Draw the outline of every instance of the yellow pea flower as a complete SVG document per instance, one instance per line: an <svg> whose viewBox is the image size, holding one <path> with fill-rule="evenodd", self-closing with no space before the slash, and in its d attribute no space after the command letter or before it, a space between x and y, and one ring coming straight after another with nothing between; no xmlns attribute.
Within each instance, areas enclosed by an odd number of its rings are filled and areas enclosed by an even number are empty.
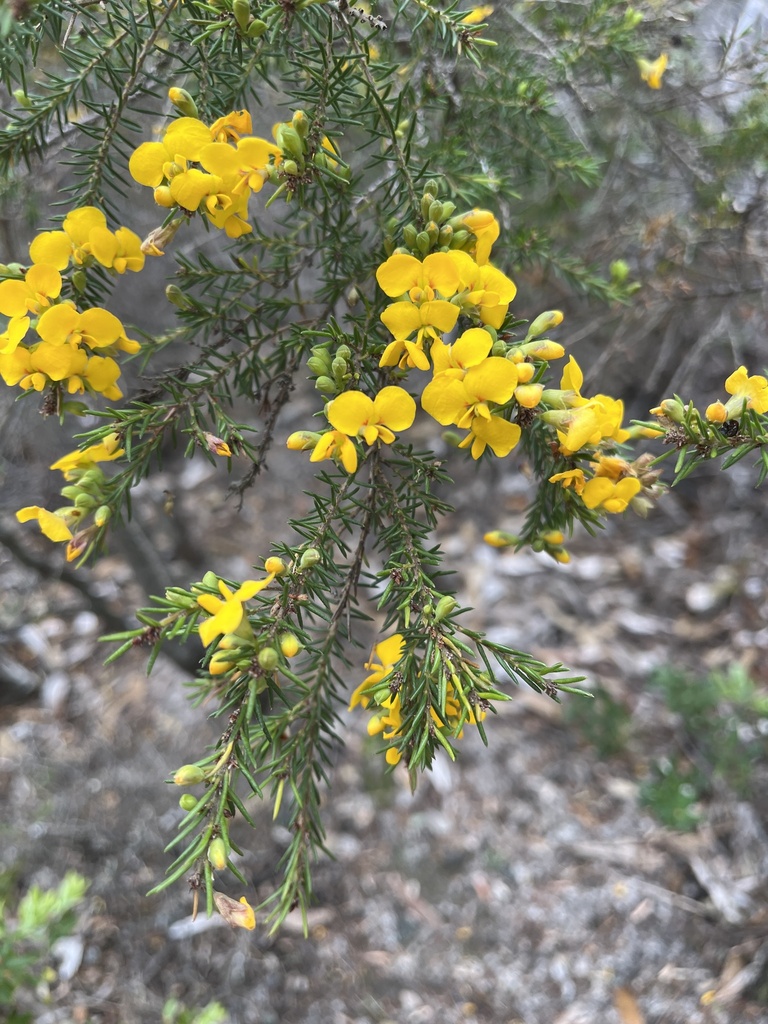
<svg viewBox="0 0 768 1024"><path fill-rule="evenodd" d="M361 437L369 446L378 440L390 445L395 439L395 431L407 430L415 420L416 404L410 394L402 388L394 386L384 387L373 399L361 392L353 390L345 392L332 401L327 408L327 416L333 427L350 437Z"/></svg>
<svg viewBox="0 0 768 1024"><path fill-rule="evenodd" d="M650 61L640 58L636 59L640 71L641 79L652 89L657 90L661 88L662 78L668 64L668 54L662 53L656 60Z"/></svg>

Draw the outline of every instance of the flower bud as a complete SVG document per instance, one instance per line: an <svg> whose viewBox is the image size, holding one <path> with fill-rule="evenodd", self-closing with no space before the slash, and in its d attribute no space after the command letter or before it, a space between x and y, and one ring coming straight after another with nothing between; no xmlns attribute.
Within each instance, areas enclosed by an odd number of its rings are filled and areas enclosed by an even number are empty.
<svg viewBox="0 0 768 1024"><path fill-rule="evenodd" d="M180 288L174 284L168 284L165 289L165 295L167 300L179 309L184 309L188 308L188 300Z"/></svg>
<svg viewBox="0 0 768 1024"><path fill-rule="evenodd" d="M286 175L291 176L295 176L299 174L299 168L297 162L292 159L285 159L281 165L281 171Z"/></svg>
<svg viewBox="0 0 768 1024"><path fill-rule="evenodd" d="M430 218L429 213L432 203L436 201L436 196L427 189L422 196L421 205L421 213L424 221L428 221Z"/></svg>
<svg viewBox="0 0 768 1024"><path fill-rule="evenodd" d="M306 112L301 109L297 109L293 114L291 120L292 125L302 139L307 137L310 126L310 121Z"/></svg>
<svg viewBox="0 0 768 1024"><path fill-rule="evenodd" d="M425 225L425 230L430 240L430 246L434 246L437 244L439 236L439 227L436 221L431 220Z"/></svg>
<svg viewBox="0 0 768 1024"><path fill-rule="evenodd" d="M675 423L681 424L685 421L686 409L681 400L676 395L673 399L664 399L657 408L651 410L651 415L661 415Z"/></svg>
<svg viewBox="0 0 768 1024"><path fill-rule="evenodd" d="M85 290L87 282L87 274L80 268L73 272L71 279L73 287L81 296Z"/></svg>
<svg viewBox="0 0 768 1024"><path fill-rule="evenodd" d="M429 235L426 231L422 231L417 234L416 243L416 248L422 255L426 256L430 251L432 242Z"/></svg>
<svg viewBox="0 0 768 1024"><path fill-rule="evenodd" d="M94 523L100 528L104 526L110 521L112 514L111 508L107 505L101 505L94 514Z"/></svg>
<svg viewBox="0 0 768 1024"><path fill-rule="evenodd" d="M30 99L23 88L16 88L12 94L17 103L24 109L31 109L33 105Z"/></svg>
<svg viewBox="0 0 768 1024"><path fill-rule="evenodd" d="M203 781L206 777L205 772L197 765L189 764L181 767L174 775L173 780L176 785L183 786L195 785Z"/></svg>
<svg viewBox="0 0 768 1024"><path fill-rule="evenodd" d="M516 388L514 392L514 396L519 405L527 409L535 409L540 403L544 389L543 384L524 384ZM524 366L530 364L521 364Z"/></svg>
<svg viewBox="0 0 768 1024"><path fill-rule="evenodd" d="M410 249L416 249L417 229L413 224L409 223L403 227L403 238L405 246Z"/></svg>
<svg viewBox="0 0 768 1024"><path fill-rule="evenodd" d="M331 368L333 376L338 384L342 384L344 376L348 371L348 365L345 359L341 358L337 355L332 361Z"/></svg>
<svg viewBox="0 0 768 1024"><path fill-rule="evenodd" d="M518 376L518 383L524 385L529 383L535 374L536 368L533 363L523 361L516 364Z"/></svg>
<svg viewBox="0 0 768 1024"><path fill-rule="evenodd" d="M295 128L290 124L283 123L278 125L275 131L275 137L277 145L281 148L286 157L291 157L298 161L303 163L304 154L305 152L303 139ZM238 0L233 0L236 4Z"/></svg>
<svg viewBox="0 0 768 1024"><path fill-rule="evenodd" d="M254 19L249 25L246 33L248 38L257 39L264 35L268 29L267 23L260 19Z"/></svg>
<svg viewBox="0 0 768 1024"><path fill-rule="evenodd" d="M302 555L299 564L299 569L304 570L312 567L318 564L321 560L321 553L315 548L310 547L305 550Z"/></svg>
<svg viewBox="0 0 768 1024"><path fill-rule="evenodd" d="M505 548L510 547L516 544L518 540L516 536L505 531L498 530L487 532L483 538L484 542L495 548Z"/></svg>
<svg viewBox="0 0 768 1024"><path fill-rule="evenodd" d="M336 395L338 388L337 384L329 376L321 375L316 379L315 388L319 391L324 394Z"/></svg>
<svg viewBox="0 0 768 1024"><path fill-rule="evenodd" d="M207 853L208 859L215 870L222 871L227 867L227 850L225 842L221 837L217 837L210 842Z"/></svg>
<svg viewBox="0 0 768 1024"><path fill-rule="evenodd" d="M278 652L272 647L264 647L259 651L257 659L260 667L266 671L272 671L278 666Z"/></svg>
<svg viewBox="0 0 768 1024"><path fill-rule="evenodd" d="M526 341L539 336L550 329L559 325L563 321L564 317L562 312L558 310L551 310L543 313L536 317L529 327L526 337Z"/></svg>
<svg viewBox="0 0 768 1024"><path fill-rule="evenodd" d="M182 115L194 118L197 118L199 114L197 106L189 92L183 88L171 87L168 92L168 98L173 105Z"/></svg>
<svg viewBox="0 0 768 1024"><path fill-rule="evenodd" d="M300 451L313 450L316 446L322 435L317 432L303 430L294 432L289 436L286 442L286 446L290 450Z"/></svg>
<svg viewBox="0 0 768 1024"><path fill-rule="evenodd" d="M181 809L188 812L192 810L196 807L198 800L195 796L189 793L184 793L179 800L179 805Z"/></svg>
<svg viewBox="0 0 768 1024"><path fill-rule="evenodd" d="M233 0L232 8L235 19L238 26L242 32L246 32L251 19L251 13L249 0Z"/></svg>
<svg viewBox="0 0 768 1024"><path fill-rule="evenodd" d="M287 658L292 658L296 656L301 649L301 645L297 637L292 633L282 633L279 640L281 653Z"/></svg>
<svg viewBox="0 0 768 1024"><path fill-rule="evenodd" d="M557 359L562 358L565 352L564 346L548 339L540 339L525 343L518 348L524 355L537 360L550 361Z"/></svg>
<svg viewBox="0 0 768 1024"><path fill-rule="evenodd" d="M337 358L345 360L349 360L352 356L352 352L349 346L345 344L341 344L337 350L336 355Z"/></svg>
<svg viewBox="0 0 768 1024"><path fill-rule="evenodd" d="M435 608L434 619L436 622L440 622L456 608L458 603L454 597L450 595L443 595L438 602Z"/></svg>
<svg viewBox="0 0 768 1024"><path fill-rule="evenodd" d="M202 582L206 587L218 592L219 577L211 570L207 571L203 577Z"/></svg>
<svg viewBox="0 0 768 1024"><path fill-rule="evenodd" d="M307 365L311 372L317 375L329 375L331 368L331 359L327 349L315 349L307 361Z"/></svg>
<svg viewBox="0 0 768 1024"><path fill-rule="evenodd" d="M287 568L283 560L277 556L269 556L265 561L265 571L269 574L273 574L277 576L284 574L286 572Z"/></svg>
<svg viewBox="0 0 768 1024"><path fill-rule="evenodd" d="M429 205L427 220L429 221L433 221L439 224L443 218L444 213L443 208L443 203L436 199Z"/></svg>
<svg viewBox="0 0 768 1024"><path fill-rule="evenodd" d="M627 279L629 274L629 265L623 260L615 260L610 265L610 274L611 280L618 284L624 283Z"/></svg>
<svg viewBox="0 0 768 1024"><path fill-rule="evenodd" d="M721 424L726 422L728 418L728 412L725 404L720 401L708 405L705 411L705 418L710 422Z"/></svg>
<svg viewBox="0 0 768 1024"><path fill-rule="evenodd" d="M438 245L441 247L450 247L453 237L454 232L450 225L445 225L441 227L438 236Z"/></svg>

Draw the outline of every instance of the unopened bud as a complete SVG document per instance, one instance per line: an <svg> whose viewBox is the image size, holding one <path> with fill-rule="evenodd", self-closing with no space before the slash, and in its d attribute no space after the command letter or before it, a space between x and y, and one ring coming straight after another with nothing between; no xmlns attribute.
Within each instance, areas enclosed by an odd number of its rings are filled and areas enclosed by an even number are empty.
<svg viewBox="0 0 768 1024"><path fill-rule="evenodd" d="M323 394L328 394L335 395L338 390L337 384L329 376L321 375L316 379L315 388Z"/></svg>
<svg viewBox="0 0 768 1024"><path fill-rule="evenodd" d="M94 514L94 522L100 528L104 526L110 521L112 514L111 508L107 505L101 505Z"/></svg>
<svg viewBox="0 0 768 1024"><path fill-rule="evenodd" d="M301 649L301 645L297 637L292 633L282 633L279 641L282 654L287 658L292 658L296 656Z"/></svg>
<svg viewBox="0 0 768 1024"><path fill-rule="evenodd" d="M673 422L681 425L685 419L686 409L681 400L676 396L671 399L666 399L661 402L659 407L651 411L653 415L662 415Z"/></svg>
<svg viewBox="0 0 768 1024"><path fill-rule="evenodd" d="M183 310L188 308L188 300L180 288L174 284L167 284L165 291L165 295L167 300L178 308Z"/></svg>
<svg viewBox="0 0 768 1024"><path fill-rule="evenodd" d="M30 99L23 88L16 88L12 94L17 103L24 109L31 109L33 105Z"/></svg>
<svg viewBox="0 0 768 1024"><path fill-rule="evenodd" d="M290 124L282 124L278 125L275 131L275 136L277 144L286 156L291 157L299 161L303 161L305 151L303 140L298 131Z"/></svg>
<svg viewBox="0 0 768 1024"><path fill-rule="evenodd" d="M179 798L179 805L181 809L188 812L192 810L196 807L198 800L193 794L185 793Z"/></svg>
<svg viewBox="0 0 768 1024"><path fill-rule="evenodd" d="M73 272L71 279L75 291L82 295L84 293L87 283L87 276L84 270L78 269Z"/></svg>
<svg viewBox="0 0 768 1024"><path fill-rule="evenodd" d="M615 260L610 265L610 276L613 281L620 284L627 280L629 273L629 265L623 260Z"/></svg>
<svg viewBox="0 0 768 1024"><path fill-rule="evenodd" d="M304 431L293 432L286 441L286 445L289 450L300 451L313 450L316 446L322 435L318 432Z"/></svg>
<svg viewBox="0 0 768 1024"><path fill-rule="evenodd" d="M272 647L263 647L258 654L258 662L260 667L266 671L272 671L278 666L278 652Z"/></svg>
<svg viewBox="0 0 768 1024"><path fill-rule="evenodd" d="M514 535L505 531L499 530L487 532L483 538L484 542L495 548L505 548L513 546L517 544L518 538Z"/></svg>
<svg viewBox="0 0 768 1024"><path fill-rule="evenodd" d="M268 28L267 23L260 19L254 19L248 27L246 35L247 34L248 38L257 39L264 35Z"/></svg>
<svg viewBox="0 0 768 1024"><path fill-rule="evenodd" d="M196 104L189 92L183 88L171 87L168 92L168 98L173 105L182 115L194 118L198 117L199 112Z"/></svg>
<svg viewBox="0 0 768 1024"><path fill-rule="evenodd" d="M410 249L416 249L417 230L415 226L409 223L403 227L403 240L406 247Z"/></svg>
<svg viewBox="0 0 768 1024"><path fill-rule="evenodd" d="M520 406L527 409L535 409L540 403L544 388L542 384L524 384L517 387L514 392L514 397ZM520 364L524 366L530 364Z"/></svg>
<svg viewBox="0 0 768 1024"><path fill-rule="evenodd" d="M235 19L238 26L242 32L246 32L251 19L251 12L249 0L233 0L232 8Z"/></svg>
<svg viewBox="0 0 768 1024"><path fill-rule="evenodd" d="M434 619L436 622L440 622L456 608L458 603L454 597L450 595L444 595L438 602L435 608Z"/></svg>
<svg viewBox="0 0 768 1024"><path fill-rule="evenodd" d="M176 785L183 786L197 785L204 780L206 776L204 771L197 765L189 764L181 767L174 775L173 780Z"/></svg>
<svg viewBox="0 0 768 1024"><path fill-rule="evenodd" d="M426 231L422 231L417 234L416 243L416 248L423 256L429 254L431 247L431 240L429 235Z"/></svg>
<svg viewBox="0 0 768 1024"><path fill-rule="evenodd" d="M277 576L284 574L286 572L287 568L283 560L277 556L269 556L265 561L265 571L269 574L273 574Z"/></svg>
<svg viewBox="0 0 768 1024"><path fill-rule="evenodd" d="M210 842L207 853L208 859L215 870L222 871L227 867L227 848L223 838L217 837Z"/></svg>
<svg viewBox="0 0 768 1024"><path fill-rule="evenodd" d="M558 310L552 310L541 313L530 325L526 337L526 341L538 337L545 332L562 323L564 316L562 312Z"/></svg>
<svg viewBox="0 0 768 1024"><path fill-rule="evenodd" d="M308 115L302 109L298 109L292 114L291 123L301 138L306 138L308 134L310 126L310 121Z"/></svg>
<svg viewBox="0 0 768 1024"><path fill-rule="evenodd" d="M302 555L299 564L300 570L304 570L312 567L318 564L321 560L321 553L315 548L310 547L305 550Z"/></svg>
<svg viewBox="0 0 768 1024"><path fill-rule="evenodd" d="M720 401L708 405L705 411L705 417L710 422L720 424L725 423L728 418L728 412L725 404Z"/></svg>

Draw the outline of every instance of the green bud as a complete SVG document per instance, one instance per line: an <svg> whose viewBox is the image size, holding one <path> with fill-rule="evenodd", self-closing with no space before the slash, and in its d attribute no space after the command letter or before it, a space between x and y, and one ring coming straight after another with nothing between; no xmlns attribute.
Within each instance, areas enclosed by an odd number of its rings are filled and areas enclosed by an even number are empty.
<svg viewBox="0 0 768 1024"><path fill-rule="evenodd" d="M188 300L180 288L174 284L167 284L165 291L165 295L167 300L181 310L188 308Z"/></svg>
<svg viewBox="0 0 768 1024"><path fill-rule="evenodd" d="M417 230L415 226L409 223L403 227L403 236L404 244L410 249L416 248Z"/></svg>
<svg viewBox="0 0 768 1024"><path fill-rule="evenodd" d="M188 812L192 810L196 807L198 800L193 794L185 793L179 798L179 805L181 809Z"/></svg>
<svg viewBox="0 0 768 1024"><path fill-rule="evenodd" d="M60 492L62 497L74 502L76 498L80 495L81 491L79 487L75 485L69 485L62 488Z"/></svg>
<svg viewBox="0 0 768 1024"><path fill-rule="evenodd" d="M352 356L352 352L349 346L345 344L341 344L337 350L336 354L337 358L340 358L345 360L349 360Z"/></svg>
<svg viewBox="0 0 768 1024"><path fill-rule="evenodd" d="M434 617L435 622L440 622L456 608L458 603L454 597L450 595L445 595L440 598L435 608Z"/></svg>
<svg viewBox="0 0 768 1024"><path fill-rule="evenodd" d="M223 838L217 837L210 842L207 853L208 859L215 870L222 871L227 867L227 848Z"/></svg>
<svg viewBox="0 0 768 1024"><path fill-rule="evenodd" d="M285 159L281 165L281 170L285 175L294 176L298 175L299 169L297 162L292 159Z"/></svg>
<svg viewBox="0 0 768 1024"><path fill-rule="evenodd" d="M492 346L491 353L492 356L504 358L507 354L506 344L502 340L497 339Z"/></svg>
<svg viewBox="0 0 768 1024"><path fill-rule="evenodd" d="M308 134L310 126L310 120L306 113L301 109L297 109L292 116L291 122L293 126L302 139L306 138Z"/></svg>
<svg viewBox="0 0 768 1024"><path fill-rule="evenodd" d="M73 272L71 279L74 288L81 296L84 292L87 284L87 276L84 270L80 268Z"/></svg>
<svg viewBox="0 0 768 1024"><path fill-rule="evenodd" d="M446 221L453 216L456 209L456 204L450 201L444 201L442 204L442 221Z"/></svg>
<svg viewBox="0 0 768 1024"><path fill-rule="evenodd" d="M242 32L246 32L251 20L251 12L249 0L233 0L232 7L233 13L238 26Z"/></svg>
<svg viewBox="0 0 768 1024"><path fill-rule="evenodd" d="M425 226L425 230L430 240L430 247L437 245L439 234L439 228L437 222L431 219Z"/></svg>
<svg viewBox="0 0 768 1024"><path fill-rule="evenodd" d="M16 88L12 94L14 98L21 107L25 109L31 109L33 105L32 102L26 93L23 88Z"/></svg>
<svg viewBox="0 0 768 1024"><path fill-rule="evenodd" d="M345 359L341 358L337 355L332 362L332 371L334 378L338 384L342 384L344 376L348 373L348 365Z"/></svg>
<svg viewBox="0 0 768 1024"><path fill-rule="evenodd" d="M438 237L438 245L441 247L450 247L454 232L452 227L449 225L444 225L440 230Z"/></svg>
<svg viewBox="0 0 768 1024"><path fill-rule="evenodd" d="M13 262L6 265L6 269L9 274L14 277L24 278L25 274L25 269L19 262Z"/></svg>
<svg viewBox="0 0 768 1024"><path fill-rule="evenodd" d="M76 508L82 511L89 511L95 508L97 504L96 498L92 495L81 491L75 498L73 503Z"/></svg>
<svg viewBox="0 0 768 1024"><path fill-rule="evenodd" d="M334 380L325 375L321 375L316 379L315 386L317 390L324 394L334 395L338 392L338 387Z"/></svg>
<svg viewBox="0 0 768 1024"><path fill-rule="evenodd" d="M452 249L457 250L461 250L470 240L474 238L467 230L462 228L463 229L455 229L450 244Z"/></svg>
<svg viewBox="0 0 768 1024"><path fill-rule="evenodd" d="M304 153L305 153L303 140L296 129L291 124L280 124L275 131L275 136L277 144L287 157L291 157L303 163Z"/></svg>
<svg viewBox="0 0 768 1024"><path fill-rule="evenodd" d="M166 600L174 606L183 609L192 609L197 607L197 603L195 598L187 592L180 589L181 588L166 588L165 596Z"/></svg>
<svg viewBox="0 0 768 1024"><path fill-rule="evenodd" d="M439 195L440 187L440 182L436 179L430 179L425 183L424 190L424 194L431 193L433 199Z"/></svg>
<svg viewBox="0 0 768 1024"><path fill-rule="evenodd" d="M563 320L563 313L558 310L550 310L542 313L536 317L529 327L526 337L526 341L539 336L550 329L559 325Z"/></svg>
<svg viewBox="0 0 768 1024"><path fill-rule="evenodd" d="M416 249L425 256L430 253L431 245L431 240L429 234L425 231L423 231L418 233L416 241Z"/></svg>
<svg viewBox="0 0 768 1024"><path fill-rule="evenodd" d="M181 767L174 775L173 780L176 785L183 786L195 785L203 781L206 776L204 771L197 765L188 764Z"/></svg>
<svg viewBox="0 0 768 1024"><path fill-rule="evenodd" d="M278 666L278 652L272 647L263 647L258 654L258 662L260 667L266 671L272 671Z"/></svg>
<svg viewBox="0 0 768 1024"><path fill-rule="evenodd" d="M94 514L94 523L100 528L106 525L110 520L112 516L112 509L107 505L101 505Z"/></svg>
<svg viewBox="0 0 768 1024"><path fill-rule="evenodd" d="M432 203L436 201L436 196L429 191L425 191L421 201L421 215L425 221L429 220L429 214Z"/></svg>
<svg viewBox="0 0 768 1024"><path fill-rule="evenodd" d="M629 265L623 260L615 260L610 265L610 275L612 280L617 283L622 283L627 280L629 273Z"/></svg>
<svg viewBox="0 0 768 1024"><path fill-rule="evenodd" d="M299 564L299 569L304 570L312 567L318 564L321 559L321 553L315 548L310 547L305 550L302 555Z"/></svg>
<svg viewBox="0 0 768 1024"><path fill-rule="evenodd" d="M260 19L254 19L248 27L246 34L248 38L257 39L264 35L268 29L267 23Z"/></svg>
<svg viewBox="0 0 768 1024"><path fill-rule="evenodd" d="M204 574L202 581L205 587L218 591L219 578L214 572L209 570Z"/></svg>
<svg viewBox="0 0 768 1024"><path fill-rule="evenodd" d="M307 366L310 371L316 375L328 375L331 368L330 362L325 358L318 355L311 355L307 361Z"/></svg>

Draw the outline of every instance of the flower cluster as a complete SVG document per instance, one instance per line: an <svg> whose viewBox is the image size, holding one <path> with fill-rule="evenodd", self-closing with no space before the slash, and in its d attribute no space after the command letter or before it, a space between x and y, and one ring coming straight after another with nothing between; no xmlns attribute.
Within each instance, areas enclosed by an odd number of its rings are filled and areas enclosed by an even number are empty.
<svg viewBox="0 0 768 1024"><path fill-rule="evenodd" d="M208 126L196 117L181 116L169 124L160 141L141 143L129 159L129 171L134 180L153 189L155 202L164 209L192 214L199 212L215 227L222 230L231 238L238 238L254 230L247 219L250 195L261 191L268 180L289 193L301 182L307 179L308 165L326 170L339 167L328 139L323 136L314 153L310 144L310 123L306 114L298 109L289 122L273 125L274 142L252 135L252 118L246 110L232 111ZM171 89L171 95L181 90Z"/></svg>
<svg viewBox="0 0 768 1024"><path fill-rule="evenodd" d="M64 297L65 281L61 271L71 270L69 289L74 295L82 288L84 269L97 263L115 273L141 270L145 262L138 236L124 226L113 232L107 228L105 214L93 207L85 207L68 213L60 230L40 233L30 245L31 264L26 271L15 265L4 267L8 276L0 284L0 312L9 319L5 330L0 333L0 374L7 385L40 392L52 385L72 395L87 392L102 395L109 400L121 399L123 393L117 385L121 370L113 356L121 351L133 354L140 350L139 342L128 338L122 322L107 310L97 307L79 310L74 299Z"/></svg>
<svg viewBox="0 0 768 1024"><path fill-rule="evenodd" d="M19 522L37 521L44 536L55 542L67 542L66 559L71 561L81 556L94 546L111 517L109 482L98 463L115 460L124 454L117 434L110 434L102 441L83 450L74 450L53 463L50 468L60 470L68 484L60 492L71 504L51 512L39 506L28 506L15 513ZM89 517L92 521L86 526Z"/></svg>
<svg viewBox="0 0 768 1024"><path fill-rule="evenodd" d="M373 712L368 722L367 731L370 736L379 736L388 743L385 754L386 763L394 766L400 762L402 754L397 741L401 740L403 724L401 681L398 677L396 669L403 656L406 644L403 636L397 633L375 645L370 659L364 666L369 673L353 692L349 705L349 711L359 705L366 709L371 707ZM465 710L452 680L446 682L445 711L443 716L433 702L429 709L433 729L446 736L461 738L463 723L475 724L486 716L484 711Z"/></svg>

